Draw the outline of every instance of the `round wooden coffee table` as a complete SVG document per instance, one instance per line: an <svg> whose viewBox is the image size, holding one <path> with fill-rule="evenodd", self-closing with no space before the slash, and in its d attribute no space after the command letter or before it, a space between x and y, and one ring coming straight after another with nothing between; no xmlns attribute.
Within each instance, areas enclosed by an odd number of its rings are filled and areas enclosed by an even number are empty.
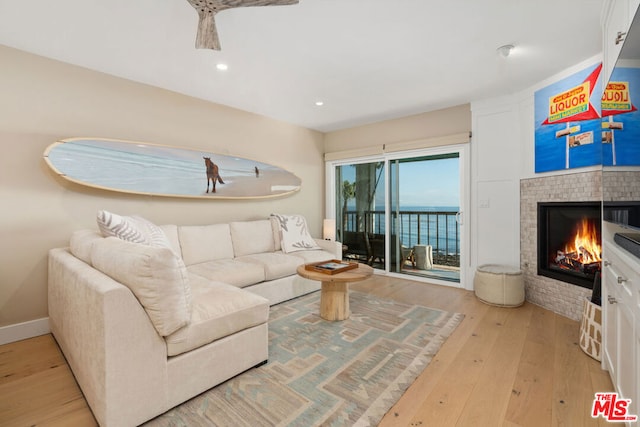
<svg viewBox="0 0 640 427"><path fill-rule="evenodd" d="M321 281L322 285L321 290L320 315L323 319L331 321L347 320L350 314L349 306L348 283L360 281L370 277L373 273L373 268L364 264L359 264L358 268L331 275L310 270L306 270L304 265L297 267L297 274L308 279Z"/></svg>

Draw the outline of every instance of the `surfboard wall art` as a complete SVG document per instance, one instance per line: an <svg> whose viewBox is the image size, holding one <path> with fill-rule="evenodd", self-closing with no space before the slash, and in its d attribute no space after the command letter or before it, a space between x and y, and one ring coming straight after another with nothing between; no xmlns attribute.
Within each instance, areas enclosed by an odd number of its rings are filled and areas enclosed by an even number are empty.
<svg viewBox="0 0 640 427"><path fill-rule="evenodd" d="M44 151L44 158L49 167L57 174L69 181L90 187L120 192L158 196L221 199L238 199L279 197L299 191L302 181L292 173L273 165L238 157L188 149L139 142L94 138L71 138L55 142Z"/></svg>

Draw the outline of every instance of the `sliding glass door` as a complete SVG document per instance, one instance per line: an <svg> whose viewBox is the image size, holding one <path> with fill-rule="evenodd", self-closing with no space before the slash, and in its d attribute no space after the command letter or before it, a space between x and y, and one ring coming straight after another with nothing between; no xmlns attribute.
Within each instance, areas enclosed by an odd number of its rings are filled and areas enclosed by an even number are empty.
<svg viewBox="0 0 640 427"><path fill-rule="evenodd" d="M389 202L391 213L391 230L390 237L391 260L389 271L455 282L460 283L461 232L460 227L461 198L460 191L460 153L455 151L438 154L390 159L389 164L390 173Z"/></svg>
<svg viewBox="0 0 640 427"><path fill-rule="evenodd" d="M336 193L335 197L336 215L336 238L343 243L343 256L348 259L371 264L384 258L385 243L384 234L385 227L384 220L385 175L385 165L383 161L373 161L373 162L351 163L335 166L335 173Z"/></svg>
<svg viewBox="0 0 640 427"><path fill-rule="evenodd" d="M421 279L459 286L465 257L463 211L465 203L464 180L466 145L387 154L374 158L335 162L327 165L335 188L334 198L329 203L334 206L336 225L336 238L343 243L343 258L365 263L391 274L406 274Z"/></svg>

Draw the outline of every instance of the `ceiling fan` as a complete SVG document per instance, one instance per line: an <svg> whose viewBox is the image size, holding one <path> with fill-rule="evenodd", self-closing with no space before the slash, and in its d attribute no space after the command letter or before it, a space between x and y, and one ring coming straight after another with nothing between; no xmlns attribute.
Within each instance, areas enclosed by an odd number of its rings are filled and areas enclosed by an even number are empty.
<svg viewBox="0 0 640 427"><path fill-rule="evenodd" d="M215 23L215 14L221 11L232 8L240 7L263 6L286 5L297 4L300 0L187 0L196 10L199 15L199 21L196 42L196 48L203 48L216 50L220 50L220 44Z"/></svg>

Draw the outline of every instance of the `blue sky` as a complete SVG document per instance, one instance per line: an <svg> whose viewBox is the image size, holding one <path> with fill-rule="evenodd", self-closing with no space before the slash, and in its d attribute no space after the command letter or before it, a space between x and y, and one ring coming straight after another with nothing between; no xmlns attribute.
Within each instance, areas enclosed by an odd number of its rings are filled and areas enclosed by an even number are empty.
<svg viewBox="0 0 640 427"><path fill-rule="evenodd" d="M428 160L403 163L400 166L400 200L401 206L459 206L459 191L460 187L459 170L459 158L452 158L448 159Z"/></svg>
<svg viewBox="0 0 640 427"><path fill-rule="evenodd" d="M400 199L401 207L414 206L452 206L456 207L460 205L459 192L460 187L459 168L459 158L450 158L446 159L426 160L400 163ZM343 167L343 178L352 182L355 178L355 166ZM382 204L382 200L384 196L384 183L382 179L378 187L376 200L378 205Z"/></svg>

